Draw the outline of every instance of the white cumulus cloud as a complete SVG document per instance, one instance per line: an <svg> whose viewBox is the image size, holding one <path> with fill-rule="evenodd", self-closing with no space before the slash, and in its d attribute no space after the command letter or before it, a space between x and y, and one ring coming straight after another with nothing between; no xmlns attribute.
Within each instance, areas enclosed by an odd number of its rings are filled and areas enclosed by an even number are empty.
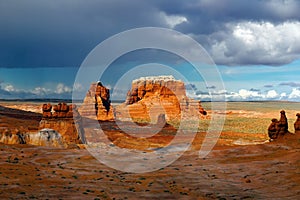
<svg viewBox="0 0 300 200"><path fill-rule="evenodd" d="M273 99L279 97L279 95L275 90L271 90L267 92L266 97L268 99Z"/></svg>
<svg viewBox="0 0 300 200"><path fill-rule="evenodd" d="M300 90L296 88L293 88L291 93L289 94L288 98L291 100L295 100L299 101L300 99Z"/></svg>
<svg viewBox="0 0 300 200"><path fill-rule="evenodd" d="M261 94L260 93L256 91L252 91L244 89L240 89L242 90L239 90L238 94L241 98L245 100L246 99L260 98L261 96Z"/></svg>
<svg viewBox="0 0 300 200"><path fill-rule="evenodd" d="M8 92L13 92L17 91L13 85L9 84L5 85L4 84L3 89Z"/></svg>
<svg viewBox="0 0 300 200"><path fill-rule="evenodd" d="M59 83L57 86L55 91L54 92L58 94L67 93L73 92L72 91L72 89L70 87L66 86L62 83Z"/></svg>
<svg viewBox="0 0 300 200"><path fill-rule="evenodd" d="M277 24L274 24L270 22L258 22L244 21L246 22L232 23L227 23L225 26L227 30L220 31L209 36L209 38L211 45L211 53L214 60L218 63L233 65L238 64L255 64L278 65L291 62L300 56L300 33L300 21L289 21Z"/></svg>

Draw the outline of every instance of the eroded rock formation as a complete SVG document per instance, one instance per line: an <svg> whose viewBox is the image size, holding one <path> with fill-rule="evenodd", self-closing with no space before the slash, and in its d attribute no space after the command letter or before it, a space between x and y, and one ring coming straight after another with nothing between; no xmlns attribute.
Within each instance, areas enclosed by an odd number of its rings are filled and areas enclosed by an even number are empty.
<svg viewBox="0 0 300 200"><path fill-rule="evenodd" d="M295 133L298 134L300 133L300 113L297 113L296 115L297 117L296 122L294 124Z"/></svg>
<svg viewBox="0 0 300 200"><path fill-rule="evenodd" d="M275 118L274 118L270 121L272 121L268 128L268 135L270 139L275 139L277 138L278 126L278 120Z"/></svg>
<svg viewBox="0 0 300 200"><path fill-rule="evenodd" d="M288 121L284 110L280 111L280 119L278 120L274 118L270 121L272 121L269 127L268 128L268 134L270 138L271 139L275 139L288 133L289 133L288 128Z"/></svg>
<svg viewBox="0 0 300 200"><path fill-rule="evenodd" d="M143 77L132 82L132 87L130 91L128 91L126 101L115 109L115 114L117 119L123 120L130 119L154 122L160 114L165 114L167 121L178 120L182 119L180 117L187 118L194 117L199 118L201 114L206 115L206 111L202 107L200 101L198 101L191 99L186 96L185 86L183 82L179 80L175 80L173 76L157 76L155 77Z"/></svg>
<svg viewBox="0 0 300 200"><path fill-rule="evenodd" d="M92 83L87 93L83 103L78 110L81 115L81 116L86 117L92 119L103 121L109 121L114 120L113 109L111 104L110 97L109 89L103 86L101 82L96 82L98 83Z"/></svg>
<svg viewBox="0 0 300 200"><path fill-rule="evenodd" d="M54 132L48 131L46 135L43 131L39 131L39 136L33 137L39 140L39 138L56 138L56 139L61 137L62 143L67 145L72 144L78 144L85 143L84 134L83 129L81 125L81 116L77 110L76 105L68 105L65 103L58 103L58 105L54 105L52 112L50 108L52 108L51 104L44 104L42 108L43 110L43 117L39 125L39 130L54 130ZM34 139L31 139L30 143L34 144L36 143L40 145L41 141L34 141ZM56 132L60 135L59 137L51 133L56 133Z"/></svg>
<svg viewBox="0 0 300 200"><path fill-rule="evenodd" d="M280 118L278 122L278 135L283 135L289 132L288 129L288 121L284 110L280 111Z"/></svg>

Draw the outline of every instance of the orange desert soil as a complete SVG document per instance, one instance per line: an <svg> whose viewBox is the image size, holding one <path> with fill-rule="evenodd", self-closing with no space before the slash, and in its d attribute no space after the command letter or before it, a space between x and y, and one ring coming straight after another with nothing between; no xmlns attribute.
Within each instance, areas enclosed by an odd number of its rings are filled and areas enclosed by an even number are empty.
<svg viewBox="0 0 300 200"><path fill-rule="evenodd" d="M192 148L176 161L170 165L157 171L139 174L128 173L112 169L102 164L85 149L64 149L26 145L10 145L0 144L0 199L300 199L300 135L289 134L273 142L264 144L241 146L225 146L226 142L220 139L211 153L206 158L199 158L198 154L203 138L203 133L198 133L193 143ZM29 126L34 130L38 125L41 115L29 112L14 110L7 110L0 106L0 127L22 127L25 131ZM167 143L172 137L162 134L152 140L159 139ZM221 135L235 135L239 137L240 133L225 132Z"/></svg>

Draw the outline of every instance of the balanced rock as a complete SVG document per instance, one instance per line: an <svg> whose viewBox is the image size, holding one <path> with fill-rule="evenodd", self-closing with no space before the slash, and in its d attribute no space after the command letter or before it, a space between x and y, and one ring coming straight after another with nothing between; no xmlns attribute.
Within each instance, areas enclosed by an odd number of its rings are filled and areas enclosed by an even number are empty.
<svg viewBox="0 0 300 200"><path fill-rule="evenodd" d="M86 117L92 119L103 121L109 121L114 120L113 109L111 104L110 97L109 89L103 86L101 82L96 82L98 83L92 83L84 99L83 103L78 110L81 115L81 116Z"/></svg>
<svg viewBox="0 0 300 200"><path fill-rule="evenodd" d="M205 115L206 113L202 107L200 101L193 100L187 97L184 83L179 80L175 80L173 76L154 76L150 77L143 77L132 82L132 87L130 91L128 91L126 101L115 109L115 114L117 119L124 120L129 119L145 121L156 121L157 117L161 114L165 114L166 120L169 121L176 120L180 120L181 117L186 118L194 117L199 118L201 114Z"/></svg>
<svg viewBox="0 0 300 200"><path fill-rule="evenodd" d="M298 134L300 133L300 113L298 113L296 114L297 118L296 122L294 124L295 133Z"/></svg>

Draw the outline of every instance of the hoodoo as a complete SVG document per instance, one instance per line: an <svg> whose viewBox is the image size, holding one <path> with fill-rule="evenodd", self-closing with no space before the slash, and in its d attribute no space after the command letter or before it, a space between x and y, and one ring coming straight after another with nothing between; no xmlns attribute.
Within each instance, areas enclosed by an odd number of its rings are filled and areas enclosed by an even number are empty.
<svg viewBox="0 0 300 200"><path fill-rule="evenodd" d="M86 117L92 119L103 121L109 121L114 120L113 109L111 104L110 97L109 89L103 86L101 82L96 82L98 83L92 83L84 99L83 103L78 110L81 115L81 116Z"/></svg>

